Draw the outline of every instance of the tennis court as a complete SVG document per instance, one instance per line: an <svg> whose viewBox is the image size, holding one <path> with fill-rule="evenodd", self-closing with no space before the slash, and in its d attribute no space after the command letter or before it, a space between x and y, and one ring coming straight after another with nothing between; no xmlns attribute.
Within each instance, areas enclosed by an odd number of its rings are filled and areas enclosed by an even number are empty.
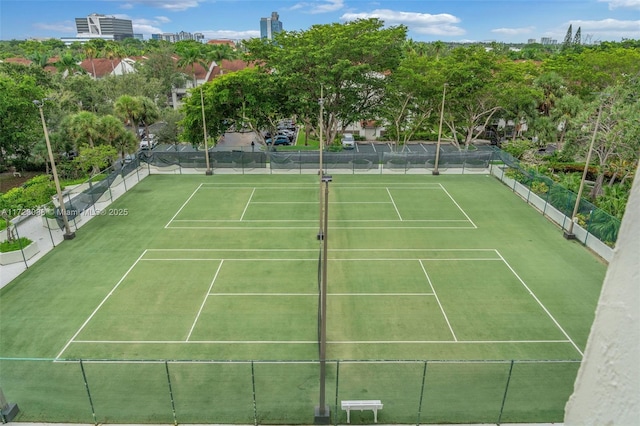
<svg viewBox="0 0 640 426"><path fill-rule="evenodd" d="M24 377L51 377L50 388L62 387L76 396L78 408L86 407L86 393L78 383L79 370L92 393L92 416L102 423L128 422L305 423L312 421L314 399L317 395L318 343L320 185L316 176L157 176L149 177L114 203L114 208L127 209L127 215L97 217L83 227L76 240L64 243L2 291L1 360L4 393L25 407L22 420L87 421L87 414L55 408L48 419L44 413L52 403L35 392ZM397 423L434 422L494 421L496 412L509 421L561 421L591 324L606 266L581 246L563 239L562 233L494 179L486 176L338 176L329 185L327 246L327 358L330 362L328 400L384 398L380 421ZM131 407L117 414L107 409L118 395L134 392L124 405ZM352 423L370 423L369 415L352 413ZM338 407L336 423L346 422ZM169 381L171 406L164 389Z"/></svg>

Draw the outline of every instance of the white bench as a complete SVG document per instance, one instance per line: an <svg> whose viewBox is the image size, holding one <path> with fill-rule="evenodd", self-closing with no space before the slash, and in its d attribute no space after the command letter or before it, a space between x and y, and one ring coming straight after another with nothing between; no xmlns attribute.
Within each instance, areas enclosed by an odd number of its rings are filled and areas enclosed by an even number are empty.
<svg viewBox="0 0 640 426"><path fill-rule="evenodd" d="M346 411L347 415L347 423L350 423L350 410L357 410L361 411L366 410L372 410L374 414L374 422L377 423L377 411L382 409L383 405L380 400L342 400L341 403L341 409Z"/></svg>

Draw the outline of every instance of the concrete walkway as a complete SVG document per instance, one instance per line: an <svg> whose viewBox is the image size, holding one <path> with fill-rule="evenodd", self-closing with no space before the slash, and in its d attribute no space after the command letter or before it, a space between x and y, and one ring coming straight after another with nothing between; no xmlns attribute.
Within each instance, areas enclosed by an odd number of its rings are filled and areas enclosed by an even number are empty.
<svg viewBox="0 0 640 426"><path fill-rule="evenodd" d="M46 225L40 211L34 214L26 215L12 220L15 226L14 234L18 237L25 237L37 243L39 251L32 257L18 262L0 266L0 288L5 286L25 271L58 245L68 243L63 240L65 232L56 225L55 220ZM123 179L119 177L115 180L108 191L90 208L86 210L69 223L72 232L74 232L103 211L113 202L143 179L149 175L148 167L144 164ZM68 196L73 199L75 195L87 188L81 185L64 192L63 198ZM2 231L2 238L5 239L6 231Z"/></svg>

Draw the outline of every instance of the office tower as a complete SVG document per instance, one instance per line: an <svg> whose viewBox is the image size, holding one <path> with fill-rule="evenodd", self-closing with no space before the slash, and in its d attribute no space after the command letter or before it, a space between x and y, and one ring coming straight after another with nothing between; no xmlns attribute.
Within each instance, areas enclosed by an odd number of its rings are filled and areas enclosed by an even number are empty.
<svg viewBox="0 0 640 426"><path fill-rule="evenodd" d="M283 30L282 22L279 21L279 16L277 12L272 12L271 17L269 18L261 18L260 25L261 34L261 38L266 39L272 40L274 35L279 32Z"/></svg>
<svg viewBox="0 0 640 426"><path fill-rule="evenodd" d="M125 38L130 38L134 36L132 24L132 20L119 19L112 16L108 16L99 14L92 14L84 18L75 18L78 37L85 37L104 38L116 40L121 40Z"/></svg>

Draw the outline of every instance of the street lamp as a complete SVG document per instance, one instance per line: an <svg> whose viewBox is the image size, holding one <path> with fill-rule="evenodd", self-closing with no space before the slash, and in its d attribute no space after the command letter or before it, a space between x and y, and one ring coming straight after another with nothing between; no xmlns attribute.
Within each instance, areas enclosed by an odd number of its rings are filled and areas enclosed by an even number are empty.
<svg viewBox="0 0 640 426"><path fill-rule="evenodd" d="M592 152L600 122L601 115L602 111L603 103L601 102L599 107L596 121L590 144L586 159L582 177L579 188L576 200L569 225L567 230L564 231L563 235L567 240L575 239L575 234L573 234L573 228L575 219L578 211L585 182L588 171L588 167L590 163Z"/></svg>
<svg viewBox="0 0 640 426"><path fill-rule="evenodd" d="M75 233L71 231L67 216L66 208L63 197L52 150L48 131L43 112L44 100L34 100L33 102L38 108L41 119L51 167L60 207L61 214L65 229L63 237L66 241L75 238Z"/></svg>
<svg viewBox="0 0 640 426"><path fill-rule="evenodd" d="M439 166L439 159L441 139L443 120L445 101L447 83L444 83L443 87L443 91L441 109L440 114L439 127L437 143L436 151L435 166L432 175L439 175L438 164Z"/></svg>
<svg viewBox="0 0 640 426"><path fill-rule="evenodd" d="M201 106L203 124L203 128L205 148L206 171L205 174L208 175L212 175L213 173L210 167L209 153L208 148L208 137L206 127L203 92L202 85L200 86Z"/></svg>

